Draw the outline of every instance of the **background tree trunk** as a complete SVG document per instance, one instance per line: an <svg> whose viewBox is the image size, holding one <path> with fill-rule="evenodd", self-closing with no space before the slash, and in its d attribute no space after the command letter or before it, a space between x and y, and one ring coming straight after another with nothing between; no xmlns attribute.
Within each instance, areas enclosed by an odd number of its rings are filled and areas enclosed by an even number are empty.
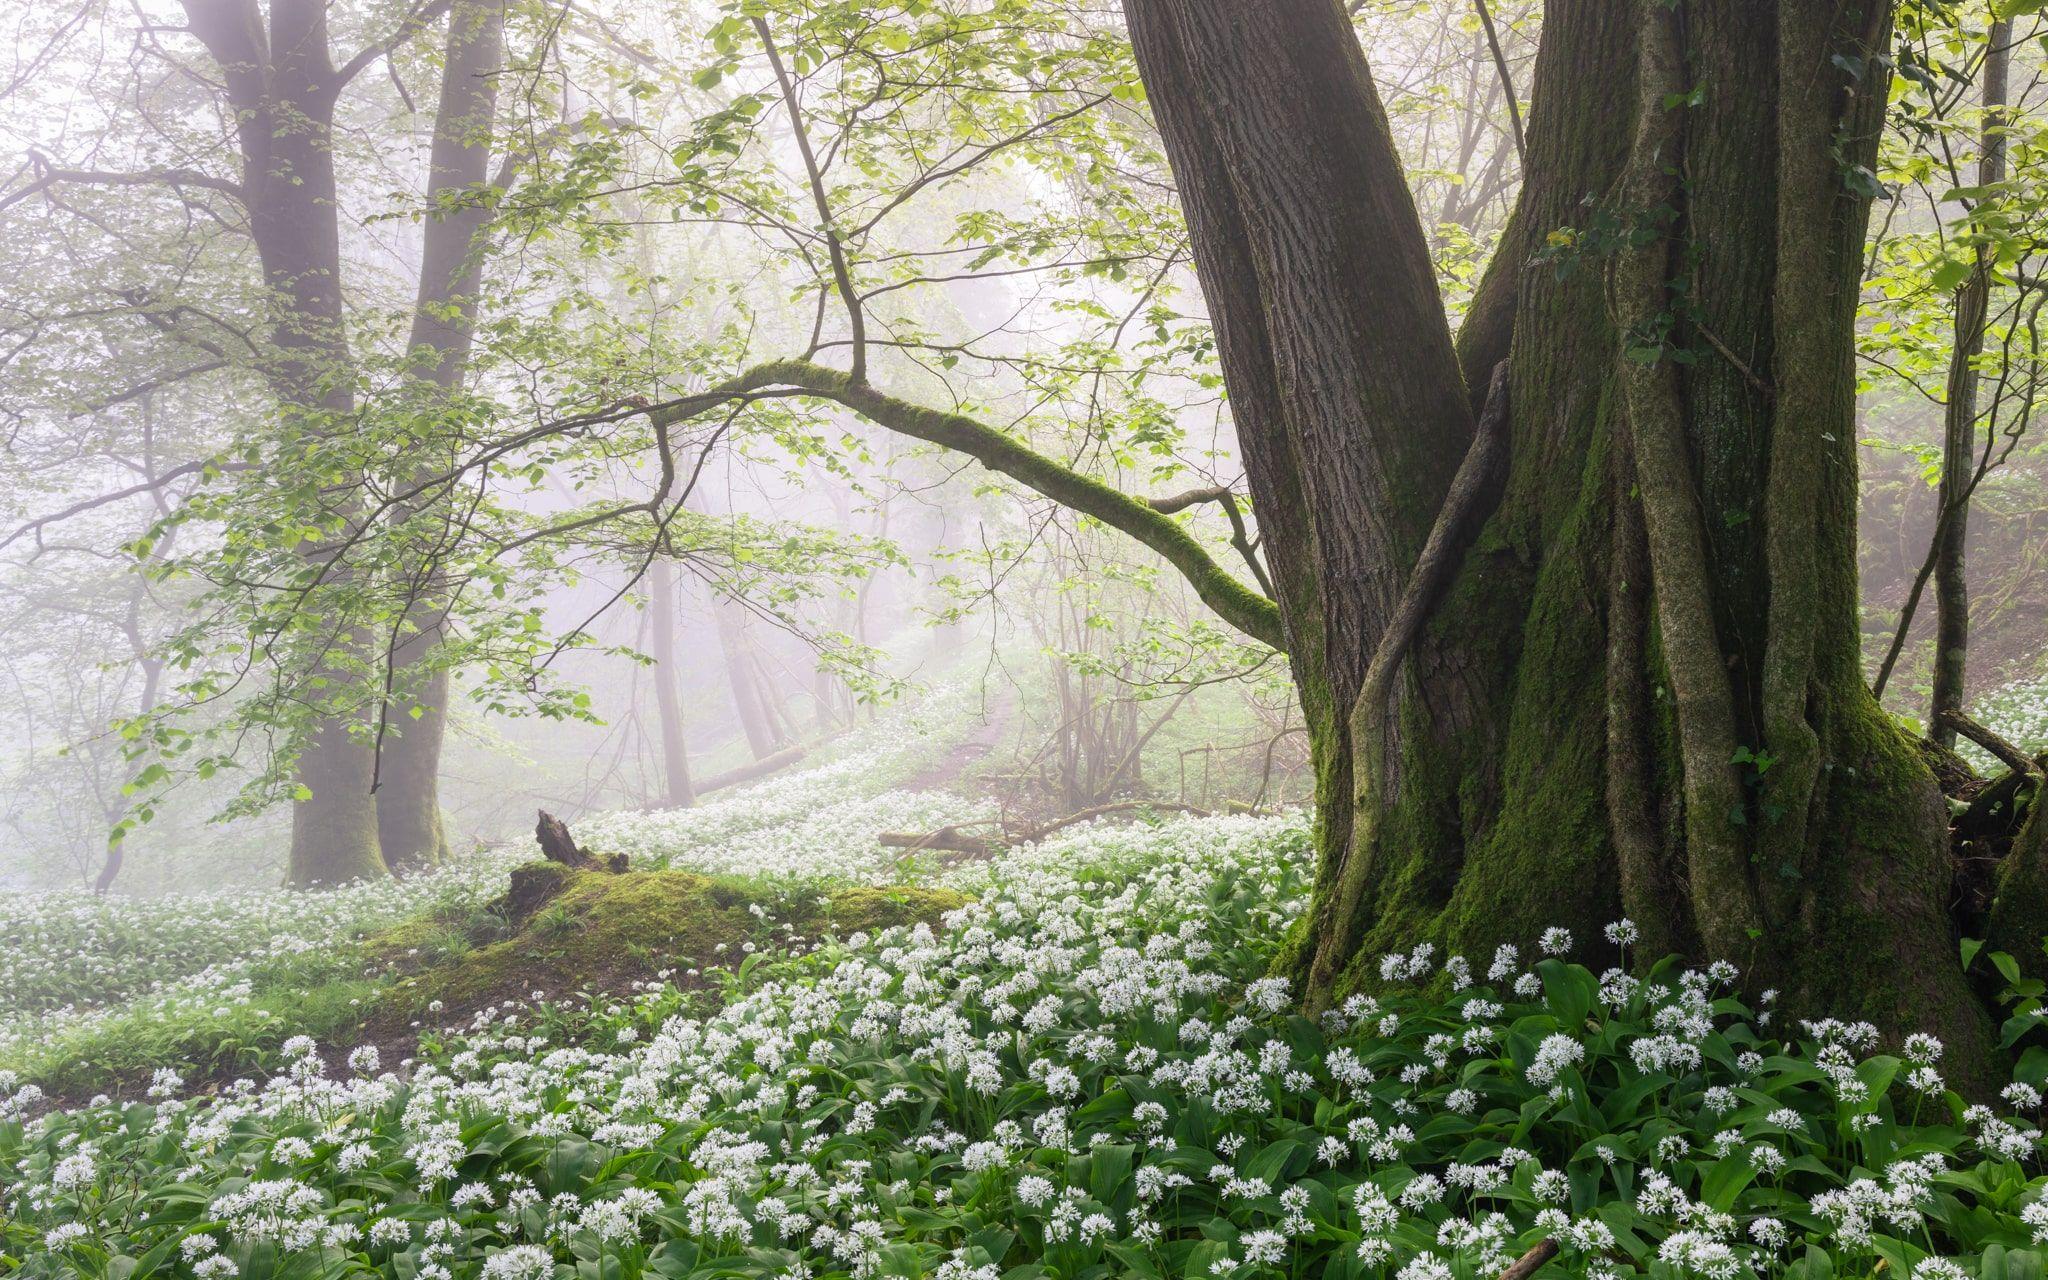
<svg viewBox="0 0 2048 1280"><path fill-rule="evenodd" d="M1944 419L1944 444L1938 508L1947 517L1937 523L1934 571L1937 612L1932 694L1927 734L1938 746L1953 750L1957 735L1944 716L1964 709L1970 617L1966 567L1970 495L1976 481L1976 454L1980 380L1976 364L1983 350L1994 266L1987 248L1979 246L1974 270L1958 292ZM1988 26L1983 72L1982 105L1984 113L1977 185L1988 190L2004 181L2006 168L2002 110L2007 104L2011 32L2010 21L1994 20Z"/></svg>
<svg viewBox="0 0 2048 1280"><path fill-rule="evenodd" d="M754 758L760 761L774 754L786 743L767 698L764 679L743 606L715 596L712 603L715 623L720 640L728 683L737 716Z"/></svg>
<svg viewBox="0 0 2048 1280"><path fill-rule="evenodd" d="M480 196L488 184L498 78L504 66L504 0L464 0L451 10L441 88L433 132L418 297L407 350L418 364L414 375L442 395L457 390L468 367L491 208ZM376 802L381 849L394 872L434 865L450 855L437 788L451 686L448 669L425 661L445 636L445 604L431 574L421 584L404 626L406 633L391 658L396 670L394 684L410 706L382 708L386 721Z"/></svg>
<svg viewBox="0 0 2048 1280"><path fill-rule="evenodd" d="M658 556L650 565L651 654L655 663L656 696L662 752L665 804L670 807L689 807L696 801L688 761L685 731L678 684L681 676L675 649L676 607L672 565Z"/></svg>
<svg viewBox="0 0 2048 1280"><path fill-rule="evenodd" d="M1985 1048L1985 1022L1955 964L1944 809L1930 771L1866 691L1857 648L1852 337L1858 269L1885 84L1863 85L1849 68L1883 65L1889 7L1781 6L1776 20L1745 7L1564 0L1547 5L1528 130L1529 170L1519 203L1454 347L1430 278L1425 246L1358 43L1328 0L1125 0L1137 56L1186 207L1314 748L1320 851L1315 903L1287 959L1316 1008L1361 985L1378 953L1427 939L1476 956L1558 924L1595 946L1604 923L1630 913L1656 946L1734 959L1796 1008L1940 1030L1966 1061ZM1509 465L1495 505L1381 707L1351 706L1469 439L1488 370L1510 358Z"/></svg>

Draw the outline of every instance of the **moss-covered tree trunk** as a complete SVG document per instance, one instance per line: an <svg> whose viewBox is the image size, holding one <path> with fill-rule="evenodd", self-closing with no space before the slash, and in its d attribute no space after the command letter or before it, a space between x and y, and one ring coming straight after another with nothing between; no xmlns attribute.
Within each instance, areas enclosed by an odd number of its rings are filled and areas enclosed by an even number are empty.
<svg viewBox="0 0 2048 1280"><path fill-rule="evenodd" d="M1363 53L1333 0L1126 0L1135 49L1186 207L1314 747L1321 833L1316 903L1292 956L1313 1006L1355 987L1378 953L1429 938L1476 955L1558 924L1597 944L1601 925L1627 913L1658 947L1736 960L1799 1008L1939 1028L1970 1052L1984 1027L1956 965L1944 809L1931 773L1867 693L1857 650L1852 334L1873 156L1886 93L1887 4L1555 0L1546 7L1520 205L1460 334L1452 336ZM1498 478L1479 470L1458 516L1436 528L1497 364L1507 360L1507 464ZM1415 574L1427 543L1455 572ZM1409 645L1398 621L1411 609L1427 620ZM1369 686L1376 653L1393 679Z"/></svg>

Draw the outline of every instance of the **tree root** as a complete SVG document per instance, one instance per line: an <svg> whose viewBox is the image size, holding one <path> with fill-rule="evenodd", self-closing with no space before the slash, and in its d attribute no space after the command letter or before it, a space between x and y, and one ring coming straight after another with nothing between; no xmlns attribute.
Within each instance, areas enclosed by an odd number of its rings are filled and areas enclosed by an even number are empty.
<svg viewBox="0 0 2048 1280"><path fill-rule="evenodd" d="M2019 747L1993 730L1958 710L1949 709L1939 715L1939 724L1972 741L1997 758L2015 773L2041 775L2042 764L2028 755Z"/></svg>

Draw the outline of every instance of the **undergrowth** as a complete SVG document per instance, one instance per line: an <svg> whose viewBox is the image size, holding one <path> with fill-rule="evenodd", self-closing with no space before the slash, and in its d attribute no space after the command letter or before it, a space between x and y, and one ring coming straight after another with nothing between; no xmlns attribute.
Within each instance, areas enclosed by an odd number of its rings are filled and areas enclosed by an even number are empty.
<svg viewBox="0 0 2048 1280"><path fill-rule="evenodd" d="M1572 961L1594 941L1553 934L1475 961L1422 951L1383 960L1380 992L1310 1021L1266 968L1305 891L1306 831L1297 820L1211 819L1123 831L1089 830L948 877L973 899L934 924L895 925L821 944L742 948L693 990L670 975L623 999L523 1001L479 1011L397 1073L374 1051L289 1041L269 1074L196 1099L167 1077L153 1099L38 1114L34 1090L10 1086L0 1161L10 1171L3 1247L25 1276L391 1276L401 1280L789 1276L1031 1280L1131 1276L1478 1280L1533 1250L1537 1276L2039 1280L2048 1209L2042 1202L2039 1054L1994 1106L1968 1104L1941 1079L1941 1046L1922 1036L1887 1049L1868 1026L1828 1020L1782 1026L1767 994L1744 998L1731 967L1694 972L1629 957L1625 921L1607 943L1635 963L1597 973Z"/></svg>

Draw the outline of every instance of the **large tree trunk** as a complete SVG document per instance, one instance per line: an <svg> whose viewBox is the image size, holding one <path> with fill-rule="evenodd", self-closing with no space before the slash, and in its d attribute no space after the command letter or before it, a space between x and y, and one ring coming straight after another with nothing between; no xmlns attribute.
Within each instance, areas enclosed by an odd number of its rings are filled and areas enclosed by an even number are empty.
<svg viewBox="0 0 2048 1280"><path fill-rule="evenodd" d="M250 233L270 295L271 341L263 371L282 411L312 435L343 428L355 409L343 304L332 129L341 78L331 59L325 0L272 0L267 27L254 0L225 3L184 0L189 27L214 57L235 119ZM288 875L294 885L331 884L387 871L379 849L373 794L374 748L359 715L325 715L315 724L296 764L300 798L296 801ZM346 630L320 638L326 649L312 672L336 689L357 678L353 670L368 638Z"/></svg>
<svg viewBox="0 0 2048 1280"><path fill-rule="evenodd" d="M1526 183L1501 249L1454 344L1365 58L1332 0L1125 0L1136 52L1187 211L1314 746L1320 853L1314 906L1289 959L1315 1008L1357 987L1380 951L1429 939L1475 955L1562 924L1588 947L1624 912L1660 947L1735 960L1798 1009L1938 1028L1965 1058L1984 1046L1984 1023L1955 965L1943 805L1928 768L1867 693L1857 648L1852 330L1871 161L1884 103L1883 75L1866 87L1844 68L1882 65L1889 6L1660 4L1647 0L1552 0L1536 69ZM1457 571L1406 591L1473 433L1493 367L1509 359L1508 464L1498 484L1478 468L1431 554ZM1405 595L1430 618L1410 645L1379 653ZM1361 700L1376 653L1393 677Z"/></svg>
<svg viewBox="0 0 2048 1280"><path fill-rule="evenodd" d="M488 183L497 80L504 64L504 0L464 0L451 11L441 89L433 133L419 288L409 344L417 378L440 394L459 388L471 354L490 206L478 196ZM438 582L429 575L407 615L405 634L391 660L399 669L394 683L411 705L384 708L386 728L378 774L377 813L382 851L395 872L435 865L450 854L437 790L450 689L449 671L428 660L444 636L446 603ZM419 513L406 510L400 518L417 518Z"/></svg>

